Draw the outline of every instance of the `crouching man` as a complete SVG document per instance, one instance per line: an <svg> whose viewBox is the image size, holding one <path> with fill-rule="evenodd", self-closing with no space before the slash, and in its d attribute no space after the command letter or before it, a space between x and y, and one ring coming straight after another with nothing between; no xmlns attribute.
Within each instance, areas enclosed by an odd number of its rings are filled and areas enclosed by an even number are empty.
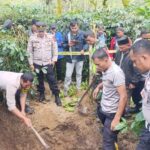
<svg viewBox="0 0 150 150"><path fill-rule="evenodd" d="M100 91L101 90L102 90L102 94L101 103L98 107L97 112L100 119L104 127L102 132L103 138L103 150L115 150L115 144L117 141L117 137L118 131L115 131L115 128L119 123L124 111L127 101L127 97L125 83L125 77L123 71L113 62L111 60L108 55L105 48L100 48L94 52L92 58L98 70L102 72L102 83L99 84L96 88L93 93L93 97L96 99L97 96Z"/></svg>
<svg viewBox="0 0 150 150"><path fill-rule="evenodd" d="M5 90L6 92L6 100L9 111L10 111L19 118L29 127L33 126L32 125L30 119L26 117L26 112L30 111L29 105L28 107L26 104L26 99L28 91L32 84L33 80L33 75L30 73L19 73L3 71L0 71L0 89Z"/></svg>

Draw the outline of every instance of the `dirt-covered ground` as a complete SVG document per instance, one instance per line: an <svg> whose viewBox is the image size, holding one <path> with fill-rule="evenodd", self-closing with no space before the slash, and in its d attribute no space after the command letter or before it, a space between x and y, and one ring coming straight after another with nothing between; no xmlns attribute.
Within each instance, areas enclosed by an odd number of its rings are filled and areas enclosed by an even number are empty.
<svg viewBox="0 0 150 150"><path fill-rule="evenodd" d="M85 116L80 114L76 111L72 113L66 111L61 107L57 107L54 102L52 97L49 95L47 98L46 104L43 104L36 101L31 101L31 106L35 109L35 113L29 116L31 118L33 125L43 138L50 147L50 150L102 150L102 139L100 129L101 124L97 122L94 113L95 107L89 100L88 95L84 101L84 105L88 107L89 114ZM0 150L45 150L34 134L32 130L28 128L2 106L0 106ZM136 143L137 139L135 137L131 132L126 134L120 134L118 144L119 142L119 150L134 150Z"/></svg>

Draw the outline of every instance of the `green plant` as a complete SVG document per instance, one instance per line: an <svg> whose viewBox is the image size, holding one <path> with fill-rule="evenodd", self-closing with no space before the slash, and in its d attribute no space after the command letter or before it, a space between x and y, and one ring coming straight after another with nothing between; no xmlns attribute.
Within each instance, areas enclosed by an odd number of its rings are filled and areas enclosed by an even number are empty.
<svg viewBox="0 0 150 150"><path fill-rule="evenodd" d="M121 133L124 133L128 131L128 125L126 119L122 118L121 117L121 121L115 128L115 130L121 131Z"/></svg>
<svg viewBox="0 0 150 150"><path fill-rule="evenodd" d="M65 99L62 100L63 106L66 111L73 112L75 111L75 107L78 101L78 99L77 98L73 98L69 101Z"/></svg>
<svg viewBox="0 0 150 150"><path fill-rule="evenodd" d="M5 70L9 71L20 72L29 71L27 57L28 55L26 50L17 46L15 42L7 40L1 40L0 43L0 50L1 48L0 55L0 70Z"/></svg>
<svg viewBox="0 0 150 150"><path fill-rule="evenodd" d="M140 133L142 128L144 127L145 121L144 117L142 112L141 112L137 114L134 121L132 122L131 126L131 130L137 134L138 136Z"/></svg>
<svg viewBox="0 0 150 150"><path fill-rule="evenodd" d="M77 94L77 90L75 85L73 84L72 84L69 89L68 94L69 97L75 96Z"/></svg>
<svg viewBox="0 0 150 150"><path fill-rule="evenodd" d="M130 122L132 123L127 122L127 120L123 118L121 118L121 122L117 125L115 129L119 131L121 131L121 133L124 133L128 131L132 131L133 132L137 135L139 135L141 132L141 128L142 130L145 124L145 120L143 116L143 113L141 112L139 113L135 116L135 119Z"/></svg>

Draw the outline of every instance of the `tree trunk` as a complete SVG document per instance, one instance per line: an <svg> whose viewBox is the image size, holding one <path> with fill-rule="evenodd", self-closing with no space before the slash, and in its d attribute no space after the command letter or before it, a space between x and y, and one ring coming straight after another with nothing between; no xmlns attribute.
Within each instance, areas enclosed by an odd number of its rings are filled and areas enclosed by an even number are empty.
<svg viewBox="0 0 150 150"><path fill-rule="evenodd" d="M60 16L61 16L62 12L62 0L57 0L57 15Z"/></svg>
<svg viewBox="0 0 150 150"><path fill-rule="evenodd" d="M130 0L122 0L123 5L124 7L128 7L130 2L132 1Z"/></svg>
<svg viewBox="0 0 150 150"><path fill-rule="evenodd" d="M103 6L106 7L107 5L107 0L103 0Z"/></svg>

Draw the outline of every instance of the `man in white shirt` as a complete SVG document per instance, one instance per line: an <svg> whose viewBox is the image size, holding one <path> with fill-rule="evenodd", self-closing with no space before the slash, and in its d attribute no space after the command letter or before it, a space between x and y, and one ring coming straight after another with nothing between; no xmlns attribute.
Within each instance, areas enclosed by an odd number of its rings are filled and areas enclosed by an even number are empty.
<svg viewBox="0 0 150 150"><path fill-rule="evenodd" d="M30 73L19 73L3 71L0 71L0 89L5 90L6 92L6 99L9 112L10 111L19 118L29 127L33 126L32 125L30 119L26 117L25 109L26 105L26 101L27 93L32 84L33 80L33 75Z"/></svg>

